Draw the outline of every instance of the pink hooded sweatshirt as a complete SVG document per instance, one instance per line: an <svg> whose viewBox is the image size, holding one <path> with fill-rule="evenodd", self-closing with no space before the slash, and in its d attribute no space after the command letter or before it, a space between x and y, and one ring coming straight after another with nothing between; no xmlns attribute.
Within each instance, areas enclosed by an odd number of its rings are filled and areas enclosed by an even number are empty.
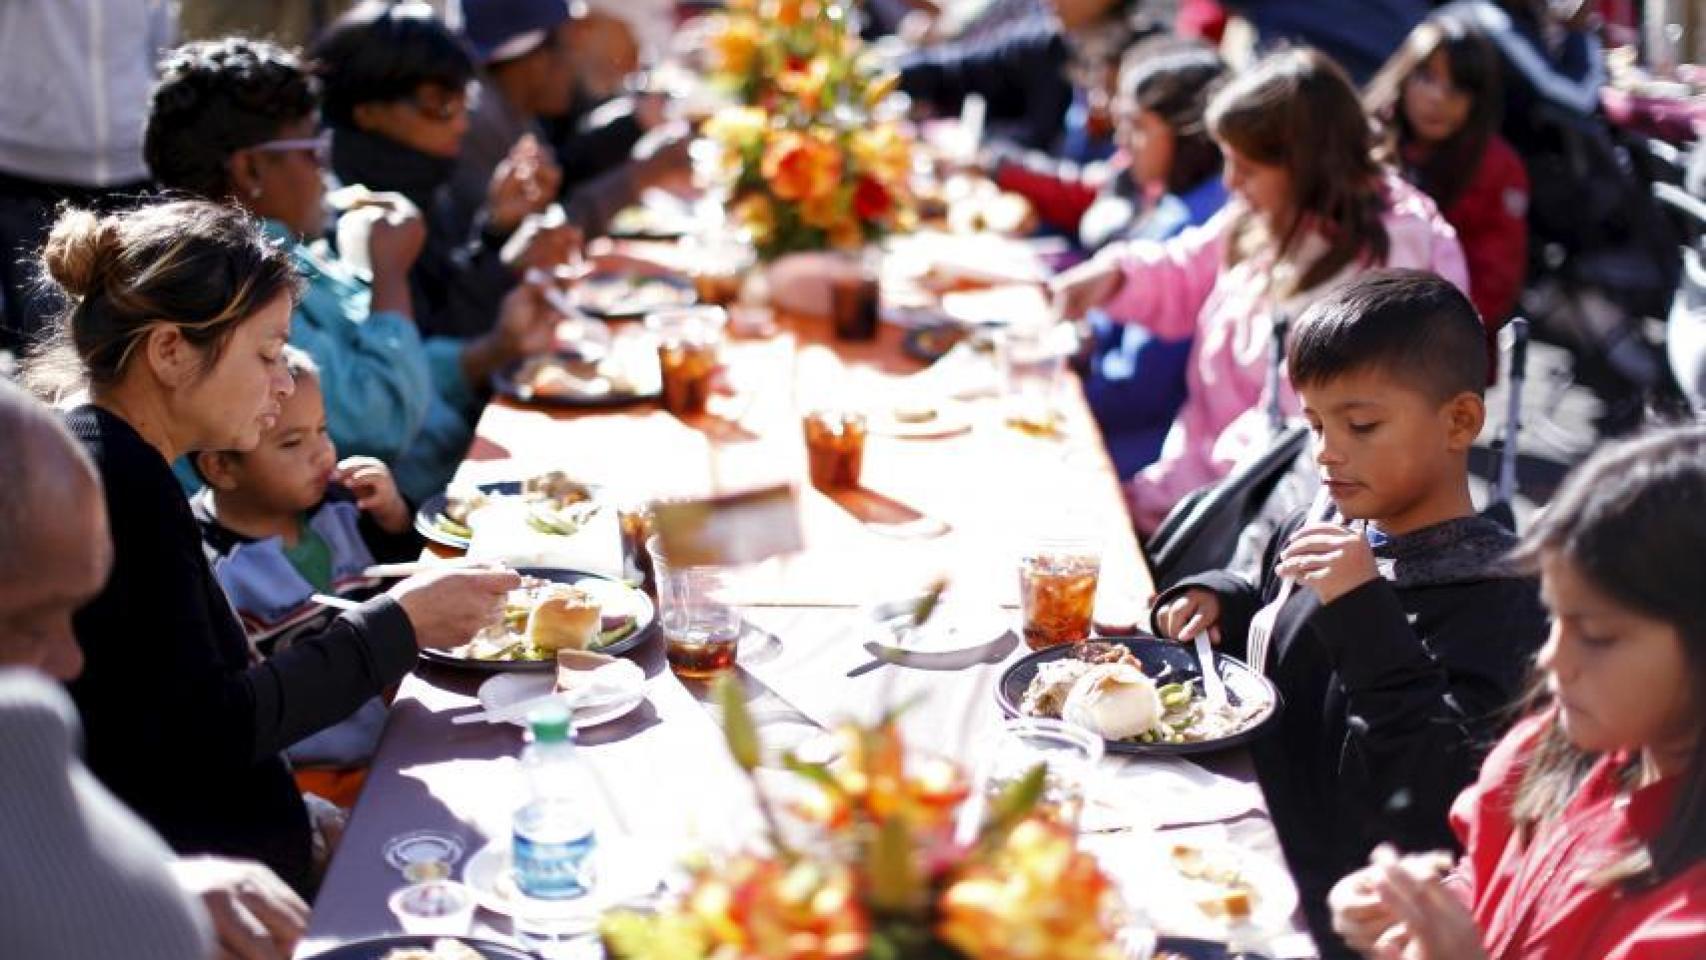
<svg viewBox="0 0 1706 960"><path fill-rule="evenodd" d="M1269 293L1269 284L1290 269L1289 263L1276 266L1271 255L1259 254L1229 268L1225 263L1229 229L1240 208L1235 202L1204 224L1165 242L1138 241L1116 246L1098 255L1118 263L1124 283L1104 308L1116 321L1141 325L1165 340L1195 337L1187 370L1187 397L1169 433L1159 460L1128 481L1128 500L1137 529L1147 536L1179 500L1195 489L1224 478L1239 461L1264 449L1268 438L1265 389L1272 337L1272 315L1279 308L1295 321L1307 305L1334 287L1375 266L1359 260L1308 292L1277 303ZM1394 175L1388 175L1383 188L1388 207L1382 218L1390 248L1383 266L1432 270L1468 292L1467 268L1456 234L1427 196ZM1282 384L1281 406L1289 416L1300 412L1296 397L1287 381ZM1305 241L1301 262L1311 262L1325 244L1318 236Z"/></svg>

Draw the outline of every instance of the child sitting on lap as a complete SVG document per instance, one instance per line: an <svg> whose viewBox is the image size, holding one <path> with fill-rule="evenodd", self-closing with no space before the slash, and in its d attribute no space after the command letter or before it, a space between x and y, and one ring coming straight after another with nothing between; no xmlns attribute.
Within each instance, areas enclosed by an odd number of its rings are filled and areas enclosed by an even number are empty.
<svg viewBox="0 0 1706 960"><path fill-rule="evenodd" d="M383 462L360 456L339 462L327 429L325 405L316 367L306 353L287 346L284 360L297 385L254 451L195 453L192 463L207 486L191 501L214 572L259 652L269 656L289 645L292 637L321 630L338 611L311 600L316 593L361 599L376 593L380 583L363 575L375 562L414 559L421 547L412 531L410 511ZM384 721L385 707L376 698L347 721L296 744L286 753L298 766L344 768L366 764Z"/></svg>
<svg viewBox="0 0 1706 960"><path fill-rule="evenodd" d="M1289 371L1313 434L1315 460L1336 520L1326 521L1319 506L1283 525L1269 546L1260 585L1220 572L1192 578L1157 599L1156 632L1182 640L1206 629L1230 653L1241 657L1257 609L1277 599L1284 579L1295 580L1271 630L1266 667L1285 702L1276 730L1253 746L1257 770L1323 956L1345 955L1328 922L1324 898L1333 881L1358 865L1383 840L1421 849L1451 844L1446 812L1457 792L1473 779L1483 748L1492 745L1547 626L1533 581L1506 571L1501 562L1516 541L1506 529L1475 515L1468 488L1467 453L1483 426L1487 360L1480 321L1465 295L1432 273L1393 270L1368 273L1320 301L1303 314L1290 344Z"/></svg>

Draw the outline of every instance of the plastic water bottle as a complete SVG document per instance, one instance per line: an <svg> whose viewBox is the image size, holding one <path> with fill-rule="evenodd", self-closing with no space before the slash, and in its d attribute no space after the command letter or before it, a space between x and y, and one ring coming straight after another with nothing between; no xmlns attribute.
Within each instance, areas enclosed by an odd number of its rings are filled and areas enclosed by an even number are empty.
<svg viewBox="0 0 1706 960"><path fill-rule="evenodd" d="M590 783L576 754L568 710L556 703L540 707L529 715L531 741L521 755L521 765L528 783L529 799L514 814L512 856L515 881L522 894L539 900L568 900L586 895L592 887L596 836L587 808L592 796Z"/></svg>

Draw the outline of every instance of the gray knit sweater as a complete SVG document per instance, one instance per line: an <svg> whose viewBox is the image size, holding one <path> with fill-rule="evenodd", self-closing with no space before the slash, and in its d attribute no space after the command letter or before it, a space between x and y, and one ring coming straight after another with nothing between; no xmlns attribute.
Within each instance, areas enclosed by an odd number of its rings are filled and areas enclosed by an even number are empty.
<svg viewBox="0 0 1706 960"><path fill-rule="evenodd" d="M0 852L0 955L35 960L194 960L212 955L211 931L204 911L178 887L167 867L175 857L160 838L94 779L77 757L80 730L72 703L62 690L31 670L0 669Z"/></svg>

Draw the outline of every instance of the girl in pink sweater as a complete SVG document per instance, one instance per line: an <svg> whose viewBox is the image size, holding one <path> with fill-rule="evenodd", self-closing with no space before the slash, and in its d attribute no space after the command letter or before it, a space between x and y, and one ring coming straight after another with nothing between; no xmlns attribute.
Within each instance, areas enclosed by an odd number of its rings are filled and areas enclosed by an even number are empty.
<svg viewBox="0 0 1706 960"><path fill-rule="evenodd" d="M1176 502L1192 490L1223 478L1240 459L1261 451L1267 440L1264 394L1275 313L1294 316L1325 291L1369 268L1384 266L1434 270L1466 291L1468 273L1455 233L1426 196L1375 164L1370 132L1356 93L1340 68L1318 51L1300 49L1278 53L1258 63L1216 96L1209 109L1208 124L1224 155L1224 180L1234 200L1209 222L1164 243L1138 241L1113 247L1056 279L1053 296L1064 316L1076 317L1099 305L1120 322L1141 324L1162 338L1196 337L1187 374L1187 397L1158 461L1128 482L1128 499L1139 532L1149 534ZM1282 382L1280 402L1287 414L1298 410L1290 385Z"/></svg>

